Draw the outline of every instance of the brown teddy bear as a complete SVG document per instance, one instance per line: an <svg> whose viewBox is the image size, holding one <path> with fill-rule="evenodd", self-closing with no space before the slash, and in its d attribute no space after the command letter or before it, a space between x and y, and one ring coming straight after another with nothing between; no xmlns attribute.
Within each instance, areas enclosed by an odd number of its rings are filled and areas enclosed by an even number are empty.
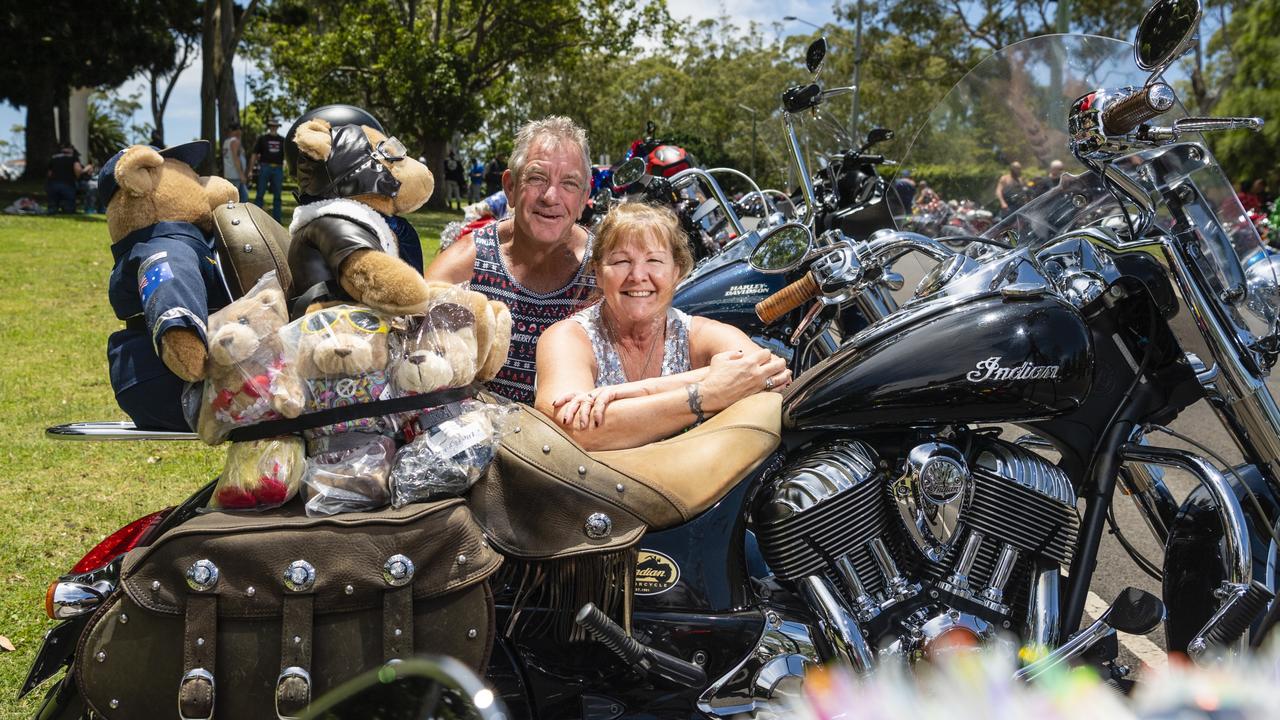
<svg viewBox="0 0 1280 720"><path fill-rule="evenodd" d="M288 261L295 285L290 311L295 317L319 302L354 301L389 315L415 314L423 311L429 292L421 271L400 259L400 243L391 223L410 227L396 215L414 211L427 201L435 185L427 167L407 155L403 145L369 125L332 125L322 118L312 118L293 129L291 140L298 150L296 173L304 204L295 209L290 227L292 238Z"/></svg>
<svg viewBox="0 0 1280 720"><path fill-rule="evenodd" d="M109 283L109 300L116 315L126 326L108 338L109 375L119 405L139 427L187 431L191 428L181 406L185 383L202 379L206 357L206 320L209 312L229 303L208 234L213 228L213 208L238 199L237 189L223 178L198 176L192 168L202 162L210 147L204 140L163 149L138 144L121 151L105 163L99 177L99 194L105 203L114 264Z"/></svg>
<svg viewBox="0 0 1280 720"><path fill-rule="evenodd" d="M202 439L211 445L221 442L232 429L286 417L297 417L303 409L305 393L288 357L279 331L289 322L284 294L273 272L263 277L246 295L211 315L209 323L209 359L202 406L197 429Z"/></svg>
<svg viewBox="0 0 1280 720"><path fill-rule="evenodd" d="M488 300L484 295L443 282L431 282L425 314L413 322L408 331L401 335L402 346L392 366L393 379L398 395L410 395L463 386L477 380L483 382L493 378L507 357L511 335L511 319L509 309L501 302Z"/></svg>
<svg viewBox="0 0 1280 720"><path fill-rule="evenodd" d="M306 412L315 412L390 398L390 390L387 369L390 326L383 316L366 307L342 305L311 311L285 329L285 343L296 345L296 371L307 389ZM398 427L394 417L378 416L348 420L306 431L309 464L305 481L308 489L307 513L318 515L379 507L389 502L387 480L396 449L392 436Z"/></svg>

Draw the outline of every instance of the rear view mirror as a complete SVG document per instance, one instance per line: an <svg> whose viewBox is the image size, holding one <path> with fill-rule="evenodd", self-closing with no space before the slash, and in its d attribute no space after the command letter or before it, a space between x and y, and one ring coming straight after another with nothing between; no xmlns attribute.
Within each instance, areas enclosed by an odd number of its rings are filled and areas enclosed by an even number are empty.
<svg viewBox="0 0 1280 720"><path fill-rule="evenodd" d="M613 173L613 182L614 186L619 188L628 186L638 181L644 176L646 167L644 159L636 157L632 157L622 163Z"/></svg>
<svg viewBox="0 0 1280 720"><path fill-rule="evenodd" d="M767 231L749 258L749 265L758 271L773 274L787 272L799 266L808 253L812 245L813 237L807 226L799 223L788 223Z"/></svg>
<svg viewBox="0 0 1280 720"><path fill-rule="evenodd" d="M811 43L806 50L805 61L806 67L811 74L817 74L822 66L828 47L825 37L816 40Z"/></svg>
<svg viewBox="0 0 1280 720"><path fill-rule="evenodd" d="M892 130L885 128L876 127L869 132L866 139L866 147L892 140L896 136Z"/></svg>
<svg viewBox="0 0 1280 720"><path fill-rule="evenodd" d="M1201 14L1200 0L1158 0L1147 12L1140 24L1135 37L1135 62L1141 70L1153 72L1153 77L1157 77L1174 61L1183 54L1195 36Z"/></svg>

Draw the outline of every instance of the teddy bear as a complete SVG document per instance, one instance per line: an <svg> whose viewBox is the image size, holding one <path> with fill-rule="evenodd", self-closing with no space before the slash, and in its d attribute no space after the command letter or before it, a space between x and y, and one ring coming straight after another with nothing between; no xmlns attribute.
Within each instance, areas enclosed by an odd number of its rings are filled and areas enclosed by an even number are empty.
<svg viewBox="0 0 1280 720"><path fill-rule="evenodd" d="M220 443L231 429L285 417L297 417L303 409L305 394L279 332L289 321L284 293L273 272L269 272L246 294L210 316L208 330L209 355L203 392L204 396L197 427L201 439L210 444Z"/></svg>
<svg viewBox="0 0 1280 720"><path fill-rule="evenodd" d="M219 478L209 502L209 508L225 510L263 510L283 505L297 494L306 465L303 439L294 434L279 437L233 443L228 449L224 470Z"/></svg>
<svg viewBox="0 0 1280 720"><path fill-rule="evenodd" d="M205 329L208 313L230 302L207 234L213 230L213 208L238 199L236 187L220 177L201 177L193 170L208 154L209 144L204 140L161 149L139 144L124 149L104 163L99 178L99 195L105 203L114 264L109 281L108 295L113 311L126 326L110 335L107 348L112 389L121 408L140 428L189 431L192 426L182 408L185 385L202 379L207 355Z"/></svg>
<svg viewBox="0 0 1280 720"><path fill-rule="evenodd" d="M285 328L285 342L296 346L295 369L306 390L305 412L311 413L390 398L388 371L390 325L382 315L364 306L340 305L311 311ZM380 507L388 502L387 479L395 452L394 434L398 424L393 416L377 416L351 419L306 431L308 468L304 481L309 497L305 508L310 516Z"/></svg>
<svg viewBox="0 0 1280 720"><path fill-rule="evenodd" d="M423 311L430 292L420 270L401 259L397 232L412 227L397 215L414 211L428 200L435 186L427 166L408 156L403 145L371 126L354 124L332 125L321 117L312 117L291 130L290 142L297 148L296 174L303 203L295 210L290 227L291 241L288 261L295 285L290 311L294 318L319 303L339 301L360 303L388 315L414 314Z"/></svg>

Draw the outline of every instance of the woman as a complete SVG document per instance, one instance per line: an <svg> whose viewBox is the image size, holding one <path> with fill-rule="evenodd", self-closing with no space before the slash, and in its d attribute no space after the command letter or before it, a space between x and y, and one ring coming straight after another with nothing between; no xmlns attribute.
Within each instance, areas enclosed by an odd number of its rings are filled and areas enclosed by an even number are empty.
<svg viewBox="0 0 1280 720"><path fill-rule="evenodd" d="M676 215L666 208L628 202L611 210L601 225L590 257L602 301L547 328L538 344L536 358L537 380L535 408L556 419L586 450L615 449L638 446L673 435L751 394L785 388L792 380L783 360L760 348L737 328L705 318L693 317L670 307L675 288L694 263Z"/></svg>

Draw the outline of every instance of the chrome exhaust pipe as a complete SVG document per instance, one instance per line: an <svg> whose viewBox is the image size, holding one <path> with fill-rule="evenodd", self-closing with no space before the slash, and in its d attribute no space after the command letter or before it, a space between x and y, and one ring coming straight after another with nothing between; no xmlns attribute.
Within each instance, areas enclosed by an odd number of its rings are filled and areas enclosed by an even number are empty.
<svg viewBox="0 0 1280 720"><path fill-rule="evenodd" d="M1045 564L1036 566L1031 581L1031 586L1026 625L1026 637L1029 645L1047 648L1058 645L1060 615L1060 573L1057 564Z"/></svg>
<svg viewBox="0 0 1280 720"><path fill-rule="evenodd" d="M866 675L875 669L875 657L864 636L857 621L836 594L824 577L820 575L808 575L799 582L800 591L809 608L818 617L818 629L830 651L831 656L821 658L825 661L840 661L848 663L858 674Z"/></svg>

